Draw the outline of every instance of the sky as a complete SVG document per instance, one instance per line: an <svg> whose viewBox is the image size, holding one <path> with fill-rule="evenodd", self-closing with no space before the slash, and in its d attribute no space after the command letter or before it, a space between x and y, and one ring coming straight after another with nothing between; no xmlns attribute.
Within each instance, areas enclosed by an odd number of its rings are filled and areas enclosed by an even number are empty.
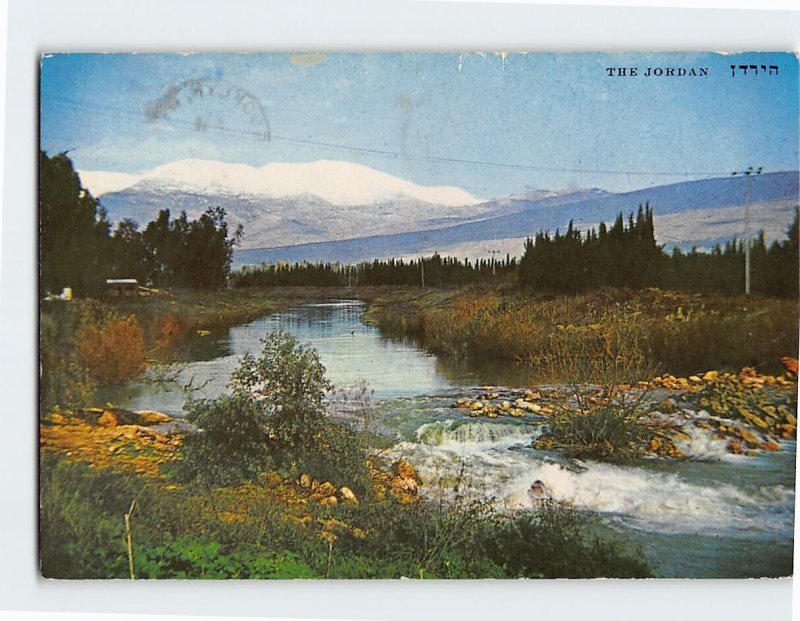
<svg viewBox="0 0 800 621"><path fill-rule="evenodd" d="M691 179L721 176L753 166L769 171L798 170L798 61L793 54L598 54L442 53L322 54L46 54L41 60L40 147L50 154L67 151L79 170L140 173L172 161L196 158L261 166L273 162L311 162L323 159L360 163L418 184L456 186L484 199L541 189L556 190L596 187L612 191L624 191ZM706 77L645 76L648 67L708 69ZM608 76L608 67L637 67L638 76ZM759 73L739 71L739 64L758 65ZM759 69L761 65L778 67L777 76Z"/></svg>

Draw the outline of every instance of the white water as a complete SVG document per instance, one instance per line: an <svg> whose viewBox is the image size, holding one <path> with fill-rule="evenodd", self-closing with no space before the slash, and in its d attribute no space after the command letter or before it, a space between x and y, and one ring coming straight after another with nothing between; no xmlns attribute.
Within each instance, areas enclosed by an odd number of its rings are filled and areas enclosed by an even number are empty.
<svg viewBox="0 0 800 621"><path fill-rule="evenodd" d="M731 482L690 480L678 473L662 472L639 466L623 466L596 462L556 461L545 453L528 448L532 440L541 433L541 427L484 422L462 422L451 419L422 424L416 432L417 440L398 443L391 452L391 457L411 459L424 482L423 491L430 496L447 493L456 481L484 499L494 499L498 507L508 510L532 509L535 505L527 493L533 481L540 480L547 486L554 501L580 509L594 511L634 528L660 533L724 533L731 536L758 533L792 533L794 494L792 488L777 484L745 489ZM699 433L691 451L696 456L719 456L719 445ZM737 461L761 459L734 456Z"/></svg>

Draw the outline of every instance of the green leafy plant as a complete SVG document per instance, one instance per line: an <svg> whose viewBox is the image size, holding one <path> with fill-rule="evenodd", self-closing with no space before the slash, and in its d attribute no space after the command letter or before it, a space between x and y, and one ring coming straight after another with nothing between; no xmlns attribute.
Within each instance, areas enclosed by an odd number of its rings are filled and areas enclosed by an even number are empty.
<svg viewBox="0 0 800 621"><path fill-rule="evenodd" d="M245 355L231 377L230 394L217 399L189 401L187 418L201 429L198 433L189 435L184 442L183 479L202 479L210 483L227 485L254 480L267 469L277 469L290 477L305 473L342 485L356 485L362 491L368 485L364 450L355 431L345 424L331 421L325 410L324 394L331 387L317 353L312 349L301 345L289 334L277 332L266 337L260 357Z"/></svg>

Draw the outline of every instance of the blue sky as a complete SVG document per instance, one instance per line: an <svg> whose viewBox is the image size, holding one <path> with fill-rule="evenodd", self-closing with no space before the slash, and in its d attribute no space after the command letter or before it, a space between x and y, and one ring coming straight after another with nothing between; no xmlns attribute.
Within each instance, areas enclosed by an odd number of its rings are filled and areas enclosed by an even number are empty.
<svg viewBox="0 0 800 621"><path fill-rule="evenodd" d="M79 169L135 173L178 159L199 158L256 165L333 159L357 162L423 185L454 185L485 198L540 189L595 187L619 191L720 174L754 165L769 171L798 169L798 63L792 54L507 54L331 54L60 54L43 57L41 75L41 147L50 154L67 150ZM643 77L647 67L708 67L708 77ZM730 64L779 65L779 75L731 75ZM608 77L606 67L639 67L638 77Z"/></svg>

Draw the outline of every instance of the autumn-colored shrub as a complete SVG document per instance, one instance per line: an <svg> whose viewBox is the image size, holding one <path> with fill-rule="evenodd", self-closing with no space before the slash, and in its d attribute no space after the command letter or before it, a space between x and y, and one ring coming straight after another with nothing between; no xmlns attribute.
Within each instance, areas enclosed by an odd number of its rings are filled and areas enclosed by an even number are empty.
<svg viewBox="0 0 800 621"><path fill-rule="evenodd" d="M111 318L102 325L87 324L80 330L77 340L78 353L81 361L95 379L101 384L121 383L136 376L144 369L146 348L143 331L134 317Z"/></svg>

